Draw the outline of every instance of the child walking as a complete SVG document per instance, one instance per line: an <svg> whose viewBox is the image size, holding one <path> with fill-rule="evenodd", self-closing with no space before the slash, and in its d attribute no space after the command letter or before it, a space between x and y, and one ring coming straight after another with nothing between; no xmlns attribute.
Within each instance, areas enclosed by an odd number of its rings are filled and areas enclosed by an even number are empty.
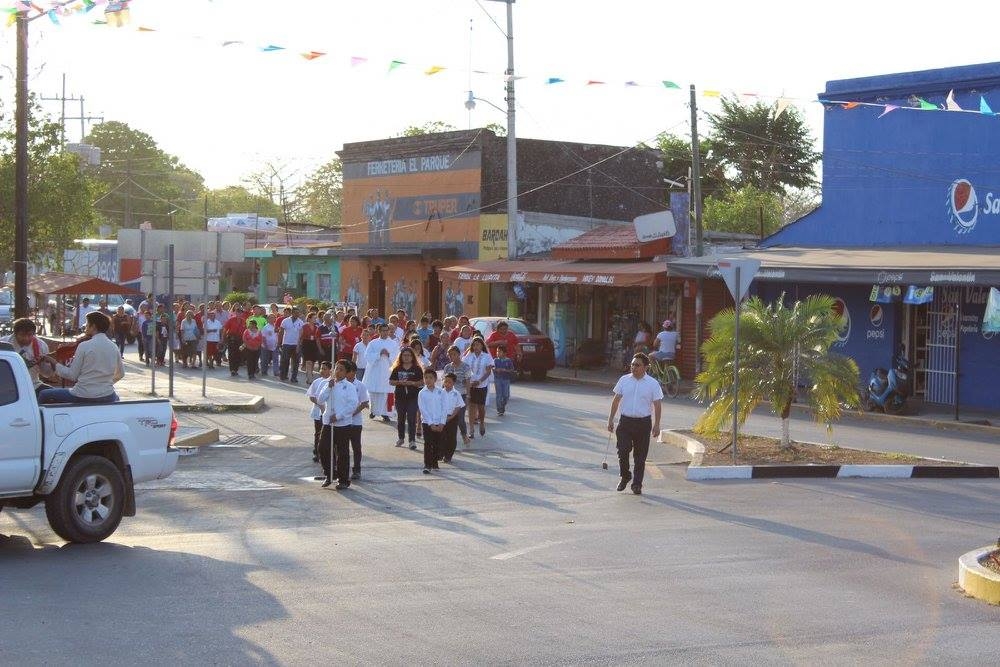
<svg viewBox="0 0 1000 667"><path fill-rule="evenodd" d="M423 373L423 387L419 392L417 399L418 409L422 418L424 438L423 452L424 456L423 474L429 474L432 469L438 469L438 454L446 421L444 390L436 387L437 373L432 369L426 369Z"/></svg>
<svg viewBox="0 0 1000 667"><path fill-rule="evenodd" d="M510 384L516 372L513 361L506 353L506 344L500 344L495 347L497 356L494 362L494 367L497 416L504 416L507 403L510 397Z"/></svg>

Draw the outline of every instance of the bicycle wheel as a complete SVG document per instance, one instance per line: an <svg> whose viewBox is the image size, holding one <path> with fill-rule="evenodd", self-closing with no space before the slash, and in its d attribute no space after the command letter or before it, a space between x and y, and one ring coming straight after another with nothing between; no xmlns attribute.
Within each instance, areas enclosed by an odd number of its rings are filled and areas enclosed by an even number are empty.
<svg viewBox="0 0 1000 667"><path fill-rule="evenodd" d="M678 394L679 390L680 377L679 372L673 365L667 367L664 374L665 376L665 382L662 382L667 396L674 399Z"/></svg>

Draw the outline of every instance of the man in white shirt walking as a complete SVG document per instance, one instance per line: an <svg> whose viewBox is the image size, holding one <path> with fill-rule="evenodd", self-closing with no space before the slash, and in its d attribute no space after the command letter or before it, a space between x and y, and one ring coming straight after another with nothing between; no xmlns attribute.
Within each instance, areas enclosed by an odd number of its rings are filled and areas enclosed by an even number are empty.
<svg viewBox="0 0 1000 667"><path fill-rule="evenodd" d="M423 375L424 386L417 396L418 408L423 426L424 442L423 448L424 458L423 474L430 474L431 469L439 469L438 460L446 419L446 396L444 390L436 387L437 373L432 369L426 369Z"/></svg>
<svg viewBox="0 0 1000 667"><path fill-rule="evenodd" d="M39 403L107 403L116 402L120 399L114 390L113 385L124 376L124 369L118 347L107 335L111 325L111 319L97 310L87 314L85 332L88 338L77 346L71 366L66 367L49 354L41 357L54 364L56 372L60 377L75 381L74 387L68 389L45 389L39 393Z"/></svg>
<svg viewBox="0 0 1000 667"><path fill-rule="evenodd" d="M314 423L314 431L313 462L319 462L319 451L323 425L322 418L323 408L323 404L319 399L320 394L325 385L327 385L332 372L332 364L328 361L323 361L320 365L320 376L312 382L310 386L307 390L306 395L311 404L310 417Z"/></svg>
<svg viewBox="0 0 1000 667"><path fill-rule="evenodd" d="M659 383L646 373L649 363L648 356L638 352L631 361L631 373L622 376L613 389L614 397L611 407L607 431L616 433L621 477L617 490L622 492L631 480L633 494L641 495L645 461L648 454L650 437L659 434L663 393ZM629 469L629 453L633 453L635 471L633 476ZM616 430L614 424L614 418L620 407L622 412Z"/></svg>
<svg viewBox="0 0 1000 667"><path fill-rule="evenodd" d="M354 413L350 434L350 443L353 456L353 462L351 480L360 480L362 454L361 441L364 418L363 411L370 406L368 390L361 380L357 379L357 365L353 362L347 361L347 379L357 388L359 404Z"/></svg>
<svg viewBox="0 0 1000 667"><path fill-rule="evenodd" d="M318 398L325 404L322 419L324 423L320 455L326 477L322 488L330 487L335 469L338 481L335 489L340 490L350 488L349 449L350 433L355 414L360 404L356 387L346 379L347 373L346 360L341 360L334 366L334 377L329 380Z"/></svg>
<svg viewBox="0 0 1000 667"><path fill-rule="evenodd" d="M291 315L282 320L278 334L281 353L280 366L280 380L289 382L289 369L291 372L290 382L297 383L298 373L300 362L300 337L304 322L299 315L299 310L297 306L292 308Z"/></svg>

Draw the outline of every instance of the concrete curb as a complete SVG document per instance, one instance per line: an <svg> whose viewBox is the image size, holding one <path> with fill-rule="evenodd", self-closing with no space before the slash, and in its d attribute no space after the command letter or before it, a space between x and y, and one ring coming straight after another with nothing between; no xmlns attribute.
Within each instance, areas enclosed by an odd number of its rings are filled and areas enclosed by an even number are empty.
<svg viewBox="0 0 1000 667"><path fill-rule="evenodd" d="M720 479L828 478L900 479L923 478L960 478L969 479L1000 478L1000 468L993 466L963 465L901 465L883 464L861 465L848 464L766 465L702 466L701 462L705 449L703 444L696 440L676 431L662 430L658 439L662 443L678 447L692 456L692 461L687 470L686 479L693 481Z"/></svg>
<svg viewBox="0 0 1000 667"><path fill-rule="evenodd" d="M176 412L206 412L221 413L225 412L242 413L255 413L263 411L266 408L264 396L254 396L250 401L239 403L194 403L172 402L172 406Z"/></svg>
<svg viewBox="0 0 1000 667"><path fill-rule="evenodd" d="M996 605L1000 605L1000 574L988 569L980 564L983 557L997 549L996 545L973 550L959 557L959 572L958 583L960 588L967 594L977 599Z"/></svg>
<svg viewBox="0 0 1000 667"><path fill-rule="evenodd" d="M217 428L198 430L186 436L175 438L174 448L188 448L199 447L214 444L219 441L219 429Z"/></svg>

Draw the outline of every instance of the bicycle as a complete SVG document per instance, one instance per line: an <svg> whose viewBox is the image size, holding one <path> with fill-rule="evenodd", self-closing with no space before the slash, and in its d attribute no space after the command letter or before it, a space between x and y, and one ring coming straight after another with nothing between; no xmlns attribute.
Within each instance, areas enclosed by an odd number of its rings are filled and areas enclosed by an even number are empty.
<svg viewBox="0 0 1000 667"><path fill-rule="evenodd" d="M661 384L666 395L671 398L675 398L679 394L680 374L676 366L671 363L661 363L658 359L651 358L648 373Z"/></svg>

